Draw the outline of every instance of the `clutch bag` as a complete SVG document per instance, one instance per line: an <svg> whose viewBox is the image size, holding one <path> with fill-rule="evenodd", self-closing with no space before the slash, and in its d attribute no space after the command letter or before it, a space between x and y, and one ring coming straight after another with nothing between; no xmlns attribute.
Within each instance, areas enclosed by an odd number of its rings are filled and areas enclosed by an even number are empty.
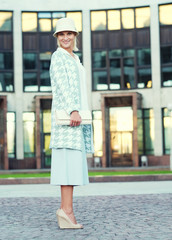
<svg viewBox="0 0 172 240"><path fill-rule="evenodd" d="M56 125L70 125L70 115L64 110L55 110L55 115ZM82 120L81 125L92 124L92 116L90 111L88 110L81 110L80 112L79 110L79 115L80 115Z"/></svg>

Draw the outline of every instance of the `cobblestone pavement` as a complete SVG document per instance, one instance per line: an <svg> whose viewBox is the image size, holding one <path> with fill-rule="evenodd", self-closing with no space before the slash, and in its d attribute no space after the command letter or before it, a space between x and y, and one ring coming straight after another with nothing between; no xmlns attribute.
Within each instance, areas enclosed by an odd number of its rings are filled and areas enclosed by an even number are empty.
<svg viewBox="0 0 172 240"><path fill-rule="evenodd" d="M165 193L163 194L151 194L129 195L97 196L74 197L74 209L77 220L84 225L84 229L74 230L60 230L57 225L55 213L60 204L60 197L36 197L0 198L0 239L3 240L65 240L140 240L172 240L172 193Z"/></svg>

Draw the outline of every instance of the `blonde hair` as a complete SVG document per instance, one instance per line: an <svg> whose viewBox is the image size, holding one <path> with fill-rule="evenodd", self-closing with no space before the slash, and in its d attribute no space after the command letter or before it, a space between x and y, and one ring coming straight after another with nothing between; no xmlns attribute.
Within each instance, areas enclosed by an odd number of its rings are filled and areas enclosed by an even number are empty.
<svg viewBox="0 0 172 240"><path fill-rule="evenodd" d="M77 38L75 34L74 42L73 51L78 51L79 50L77 46ZM61 47L60 44L59 40L58 39L58 34L56 34L57 40L57 44L60 48Z"/></svg>

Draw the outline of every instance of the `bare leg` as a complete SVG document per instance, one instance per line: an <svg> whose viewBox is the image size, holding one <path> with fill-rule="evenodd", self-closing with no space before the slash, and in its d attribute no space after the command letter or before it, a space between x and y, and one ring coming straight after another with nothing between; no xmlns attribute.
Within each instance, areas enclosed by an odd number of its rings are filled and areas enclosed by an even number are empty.
<svg viewBox="0 0 172 240"><path fill-rule="evenodd" d="M62 185L61 188L61 207L69 217L74 224L76 224L77 223L73 212L73 186L67 185Z"/></svg>

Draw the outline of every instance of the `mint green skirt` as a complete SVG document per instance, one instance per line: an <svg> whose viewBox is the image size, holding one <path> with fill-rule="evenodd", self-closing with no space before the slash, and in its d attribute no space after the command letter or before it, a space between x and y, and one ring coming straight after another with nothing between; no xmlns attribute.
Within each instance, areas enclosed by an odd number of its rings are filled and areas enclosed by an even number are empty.
<svg viewBox="0 0 172 240"><path fill-rule="evenodd" d="M82 151L70 149L52 149L51 168L51 173L50 184L55 185L71 185L76 186L89 184L88 171L87 160L86 156L85 149Z"/></svg>

